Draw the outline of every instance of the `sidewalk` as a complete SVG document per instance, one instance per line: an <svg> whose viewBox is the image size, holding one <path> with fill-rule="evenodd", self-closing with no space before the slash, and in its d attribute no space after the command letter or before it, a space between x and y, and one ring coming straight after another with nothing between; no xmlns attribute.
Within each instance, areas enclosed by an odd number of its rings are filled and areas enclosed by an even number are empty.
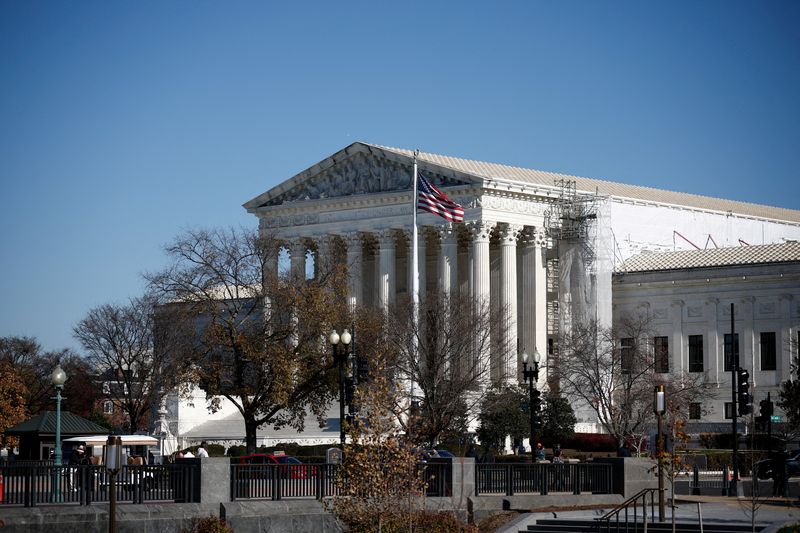
<svg viewBox="0 0 800 533"><path fill-rule="evenodd" d="M741 524L749 525L751 521L750 511L752 502L744 497L739 499L721 496L687 496L679 495L676 500L675 517L677 522L699 523L701 512L704 523ZM760 506L756 511L756 525L767 526L763 533L770 533L786 523L800 523L800 503L797 499L779 498L769 498L768 501L759 502ZM537 519L594 519L603 515L612 508L599 509L576 511L537 513L526 513L502 528L496 533L517 533L535 523ZM667 502L665 521L671 522L671 510Z"/></svg>

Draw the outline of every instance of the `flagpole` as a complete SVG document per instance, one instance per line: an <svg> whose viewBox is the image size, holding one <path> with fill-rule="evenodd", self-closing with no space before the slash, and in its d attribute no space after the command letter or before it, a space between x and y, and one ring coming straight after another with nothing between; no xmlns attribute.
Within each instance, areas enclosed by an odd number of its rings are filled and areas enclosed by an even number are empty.
<svg viewBox="0 0 800 533"><path fill-rule="evenodd" d="M412 267L412 318L413 322L412 329L413 334L412 345L414 363L411 367L416 366L418 352L418 344L417 340L418 326L419 292L418 238L417 218L418 190L418 168L417 159L419 150L415 150L413 164L412 215L412 255L411 259ZM415 381L412 376L410 383L410 396L412 400L415 394Z"/></svg>

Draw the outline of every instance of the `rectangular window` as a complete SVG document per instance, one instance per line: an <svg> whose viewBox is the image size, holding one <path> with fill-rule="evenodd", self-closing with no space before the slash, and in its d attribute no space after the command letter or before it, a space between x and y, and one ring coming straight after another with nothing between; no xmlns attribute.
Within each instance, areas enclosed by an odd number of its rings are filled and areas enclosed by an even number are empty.
<svg viewBox="0 0 800 533"><path fill-rule="evenodd" d="M768 370L776 370L776 332L760 332L760 339L761 370L767 371Z"/></svg>
<svg viewBox="0 0 800 533"><path fill-rule="evenodd" d="M630 374L633 368L634 346L634 338L623 338L619 340L621 344L620 347L621 368L622 374Z"/></svg>
<svg viewBox="0 0 800 533"><path fill-rule="evenodd" d="M739 335L737 333L733 335L733 342L731 342L731 334L724 334L724 371L728 372L732 370L734 365L734 358L737 362L739 358Z"/></svg>
<svg viewBox="0 0 800 533"><path fill-rule="evenodd" d="M702 411L701 407L701 403L689 403L689 419L693 420L697 420L701 419L701 415Z"/></svg>
<svg viewBox="0 0 800 533"><path fill-rule="evenodd" d="M103 410L104 414L113 414L113 402L109 401L105 401L103 405Z"/></svg>
<svg viewBox="0 0 800 533"><path fill-rule="evenodd" d="M729 420L733 418L733 406L732 402L725 402L724 407L724 411L725 419Z"/></svg>
<svg viewBox="0 0 800 533"><path fill-rule="evenodd" d="M654 352L655 372L660 373L669 373L669 356L668 337L664 336L659 337L654 337Z"/></svg>
<svg viewBox="0 0 800 533"><path fill-rule="evenodd" d="M689 355L689 372L704 372L703 361L703 335L688 335Z"/></svg>

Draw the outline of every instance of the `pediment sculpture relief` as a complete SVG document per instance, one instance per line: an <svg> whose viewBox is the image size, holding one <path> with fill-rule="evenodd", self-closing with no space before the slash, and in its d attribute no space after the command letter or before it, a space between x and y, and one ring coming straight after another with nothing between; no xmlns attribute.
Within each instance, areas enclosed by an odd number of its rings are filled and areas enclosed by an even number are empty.
<svg viewBox="0 0 800 533"><path fill-rule="evenodd" d="M290 190L266 202L262 206L270 206L302 201L347 196L411 190L412 166L389 160L358 153L351 157L318 174L307 179ZM426 171L425 175L438 186L444 187L464 184L464 182L436 173Z"/></svg>

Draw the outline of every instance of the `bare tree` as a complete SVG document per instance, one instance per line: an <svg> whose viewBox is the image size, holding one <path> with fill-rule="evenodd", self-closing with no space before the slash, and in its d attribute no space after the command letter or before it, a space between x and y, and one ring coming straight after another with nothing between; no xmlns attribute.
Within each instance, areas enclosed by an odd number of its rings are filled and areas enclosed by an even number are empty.
<svg viewBox="0 0 800 533"><path fill-rule="evenodd" d="M389 311L386 331L389 342L395 350L395 376L398 381L415 384L412 402L399 402L394 411L414 439L434 445L438 442L443 433L452 429L456 423L463 426L470 423L470 418L477 416L480 404L490 383L489 351L496 350L496 360L505 360L511 352L501 339L506 339L504 322L491 313L488 303L478 302L472 297L431 293L419 305L419 320L415 322L412 304L403 301Z"/></svg>
<svg viewBox="0 0 800 533"><path fill-rule="evenodd" d="M580 399L593 410L604 429L621 444L629 440L639 452L653 423L653 389L656 384L666 384L674 408L688 413L688 404L707 395L702 376L659 372L651 328L648 318L625 316L612 328L599 327L596 322L576 325L560 338L558 363L550 368L567 397Z"/></svg>
<svg viewBox="0 0 800 533"><path fill-rule="evenodd" d="M154 308L156 301L152 296L132 299L125 305L106 304L90 310L87 314L73 329L74 336L82 345L104 385L103 393L125 412L127 429L133 433L148 427L150 413L153 405L158 405L165 386L169 389L180 375L180 361L167 358L165 354L154 349L157 343L164 343L173 331L156 329L154 319Z"/></svg>
<svg viewBox="0 0 800 533"><path fill-rule="evenodd" d="M172 264L162 272L147 276L153 288L169 302L164 308L173 309L170 320L179 322L193 330L192 339L179 349L180 357L192 363L191 380L205 390L210 399L209 410L219 409L219 397L227 399L238 409L244 419L248 454L255 452L257 428L264 425L291 426L302 431L307 413L313 414L322 426L327 407L336 392L332 356L324 341L324 334L334 324L348 324L343 270L334 266L318 273L314 280L305 280L305 274L281 279L273 267L277 264L279 241L258 236L256 232L242 229L187 231L166 248Z"/></svg>

